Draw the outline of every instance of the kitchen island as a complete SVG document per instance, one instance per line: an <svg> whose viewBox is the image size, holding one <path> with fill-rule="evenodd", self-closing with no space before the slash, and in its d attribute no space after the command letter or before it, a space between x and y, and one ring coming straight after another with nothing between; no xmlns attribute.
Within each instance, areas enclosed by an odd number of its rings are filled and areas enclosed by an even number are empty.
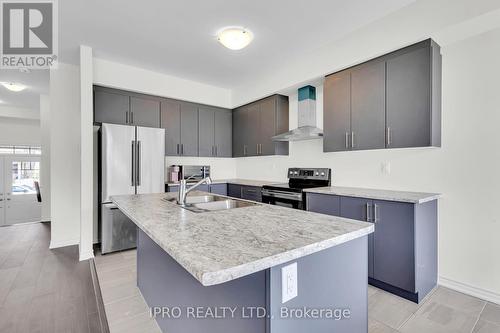
<svg viewBox="0 0 500 333"><path fill-rule="evenodd" d="M163 332L249 332L275 333L316 332L367 332L367 278L368 274L367 235L374 231L373 224L309 212L262 204L239 208L198 213L187 210L170 201L175 198L175 193L114 196L111 201L138 226L137 275L138 286L147 303L157 314L156 319ZM286 280L282 278L282 267L292 268ZM204 192L192 192L189 196L203 196ZM294 285L298 293L294 298ZM296 284L293 272L296 268Z"/></svg>

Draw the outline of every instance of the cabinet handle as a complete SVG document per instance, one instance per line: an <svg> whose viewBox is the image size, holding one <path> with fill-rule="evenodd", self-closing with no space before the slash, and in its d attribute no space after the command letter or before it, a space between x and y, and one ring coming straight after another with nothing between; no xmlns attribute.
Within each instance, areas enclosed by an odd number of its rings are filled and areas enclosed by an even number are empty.
<svg viewBox="0 0 500 333"><path fill-rule="evenodd" d="M126 118L126 119L125 123L128 124L128 111L125 112Z"/></svg>
<svg viewBox="0 0 500 333"><path fill-rule="evenodd" d="M355 146L355 142L354 137L355 139L355 134L352 130L351 135L351 148L354 148Z"/></svg>
<svg viewBox="0 0 500 333"><path fill-rule="evenodd" d="M348 149L349 147L349 133L347 132L345 132L345 148Z"/></svg>
<svg viewBox="0 0 500 333"><path fill-rule="evenodd" d="M379 217L379 211L378 207L379 208L378 204L374 204L374 221L372 222L376 223L380 220Z"/></svg>
<svg viewBox="0 0 500 333"><path fill-rule="evenodd" d="M386 136L387 146L390 146L391 144L391 128L389 127L387 127L386 132Z"/></svg>
<svg viewBox="0 0 500 333"><path fill-rule="evenodd" d="M214 146L212 146L212 150L211 155L214 156Z"/></svg>
<svg viewBox="0 0 500 333"><path fill-rule="evenodd" d="M178 143L176 149L177 147L177 155L181 155L180 154L179 144Z"/></svg>
<svg viewBox="0 0 500 333"><path fill-rule="evenodd" d="M367 222L371 222L372 220L370 214L371 216L371 203L366 203L366 220Z"/></svg>
<svg viewBox="0 0 500 333"><path fill-rule="evenodd" d="M218 156L218 146L215 146L215 156Z"/></svg>
<svg viewBox="0 0 500 333"><path fill-rule="evenodd" d="M184 153L183 144L181 143L180 147L181 145L181 155L185 154Z"/></svg>
<svg viewBox="0 0 500 333"><path fill-rule="evenodd" d="M131 110L130 115L130 123L133 124L133 113Z"/></svg>

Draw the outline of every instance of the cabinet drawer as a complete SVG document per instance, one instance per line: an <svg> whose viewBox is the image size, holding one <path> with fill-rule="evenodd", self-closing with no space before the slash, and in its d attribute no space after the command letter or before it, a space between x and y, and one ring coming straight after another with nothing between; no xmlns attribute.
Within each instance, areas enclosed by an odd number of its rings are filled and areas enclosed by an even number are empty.
<svg viewBox="0 0 500 333"><path fill-rule="evenodd" d="M213 184L211 185L210 186L210 192L216 194L223 195L227 195L227 184Z"/></svg>
<svg viewBox="0 0 500 333"><path fill-rule="evenodd" d="M237 198L241 198L241 187L240 185L232 184L228 184L227 187L227 195L231 197Z"/></svg>
<svg viewBox="0 0 500 333"><path fill-rule="evenodd" d="M262 200L261 188L260 187L248 186L241 186L241 198L243 199L261 202Z"/></svg>
<svg viewBox="0 0 500 333"><path fill-rule="evenodd" d="M308 211L330 215L335 216L340 216L340 197L335 195L327 195L312 193L307 193L306 200L306 208Z"/></svg>

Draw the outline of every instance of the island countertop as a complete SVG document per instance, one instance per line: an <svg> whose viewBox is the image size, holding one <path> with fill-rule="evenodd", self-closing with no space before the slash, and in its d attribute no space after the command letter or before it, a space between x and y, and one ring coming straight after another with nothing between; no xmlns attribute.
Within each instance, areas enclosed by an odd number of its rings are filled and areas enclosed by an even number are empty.
<svg viewBox="0 0 500 333"><path fill-rule="evenodd" d="M329 187L324 187L305 189L304 192L315 193L319 194L332 195L366 198L381 200L403 202L418 204L420 204L440 198L442 194L436 193L414 192L377 189L351 187L331 186Z"/></svg>
<svg viewBox="0 0 500 333"><path fill-rule="evenodd" d="M200 213L194 213L164 199L175 198L176 193L124 195L110 197L116 206L165 251L204 286L220 284L332 247L374 232L374 224L348 219L264 204L241 208ZM207 193L194 191L190 195L204 195Z"/></svg>

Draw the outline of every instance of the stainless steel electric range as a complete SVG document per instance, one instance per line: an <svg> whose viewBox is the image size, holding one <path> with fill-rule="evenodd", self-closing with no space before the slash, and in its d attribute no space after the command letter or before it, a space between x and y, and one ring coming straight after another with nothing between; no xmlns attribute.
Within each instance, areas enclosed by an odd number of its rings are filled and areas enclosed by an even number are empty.
<svg viewBox="0 0 500 333"><path fill-rule="evenodd" d="M263 186L262 193L262 202L275 205L298 209L305 209L305 194L302 190L309 188L331 186L331 169L327 168L289 168L287 176L290 182L283 184L275 184Z"/></svg>

